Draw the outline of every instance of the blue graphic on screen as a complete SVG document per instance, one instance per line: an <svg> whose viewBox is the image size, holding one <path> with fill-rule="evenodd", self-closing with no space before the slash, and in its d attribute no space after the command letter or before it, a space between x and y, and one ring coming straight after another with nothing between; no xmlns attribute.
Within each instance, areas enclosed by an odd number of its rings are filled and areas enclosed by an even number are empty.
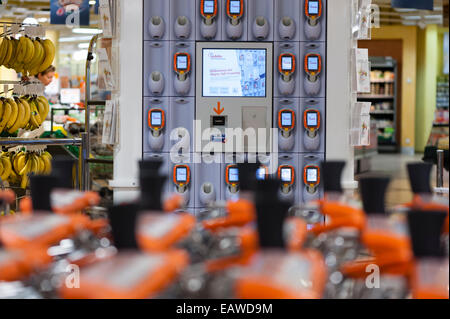
<svg viewBox="0 0 450 319"><path fill-rule="evenodd" d="M203 49L203 97L266 97L266 49Z"/></svg>

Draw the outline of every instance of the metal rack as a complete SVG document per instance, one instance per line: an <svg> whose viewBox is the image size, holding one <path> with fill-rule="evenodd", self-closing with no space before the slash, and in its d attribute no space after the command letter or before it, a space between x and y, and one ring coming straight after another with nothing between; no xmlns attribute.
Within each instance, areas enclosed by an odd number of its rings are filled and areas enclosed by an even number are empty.
<svg viewBox="0 0 450 319"><path fill-rule="evenodd" d="M90 190L90 170L89 163L98 164L113 164L112 160L98 159L94 159L88 158L91 150L90 139L91 135L90 130L90 118L91 106L105 106L107 101L96 101L90 100L91 94L91 89L90 85L91 81L91 73L90 75L92 61L94 58L93 54L95 45L98 39L101 38L102 34L96 34L91 38L89 45L87 58L86 63L85 76L86 80L85 97L85 131L84 135L85 143L85 147L84 151L87 155L85 164L85 168L83 172L83 180L84 190Z"/></svg>
<svg viewBox="0 0 450 319"><path fill-rule="evenodd" d="M83 173L85 169L88 164L88 159L86 151L86 133L82 133L82 137L80 138L57 139L51 138L32 139L28 138L23 139L19 138L0 138L0 146L7 146L34 145L59 145L64 146L68 145L77 146L80 148L79 157L79 167L80 175L84 177ZM83 178L79 179L79 185L82 191L85 187L85 181Z"/></svg>

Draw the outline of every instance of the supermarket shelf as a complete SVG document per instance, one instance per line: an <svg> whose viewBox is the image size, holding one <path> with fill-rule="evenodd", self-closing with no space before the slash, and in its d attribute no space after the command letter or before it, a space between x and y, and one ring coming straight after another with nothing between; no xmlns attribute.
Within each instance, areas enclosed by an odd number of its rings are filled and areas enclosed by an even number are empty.
<svg viewBox="0 0 450 319"><path fill-rule="evenodd" d="M390 81L384 80L371 80L371 83L379 83L384 84L382 83L390 84L395 83L395 81L389 80Z"/></svg>
<svg viewBox="0 0 450 319"><path fill-rule="evenodd" d="M381 114L394 114L394 111L392 110L379 110L375 111L371 111L370 113L371 115L374 114L374 115Z"/></svg>
<svg viewBox="0 0 450 319"><path fill-rule="evenodd" d="M449 125L449 123L433 123L433 127L448 127Z"/></svg>
<svg viewBox="0 0 450 319"><path fill-rule="evenodd" d="M82 138L64 139L45 138L37 139L31 138L27 139L9 138L0 138L0 146L23 145L71 145L82 146Z"/></svg>
<svg viewBox="0 0 450 319"><path fill-rule="evenodd" d="M396 98L394 96L378 95L363 95L359 94L358 97L358 99L378 99L382 100L387 99L392 99Z"/></svg>
<svg viewBox="0 0 450 319"><path fill-rule="evenodd" d="M395 145L387 145L379 144L378 146L378 150L381 152L393 152L397 151L397 146Z"/></svg>

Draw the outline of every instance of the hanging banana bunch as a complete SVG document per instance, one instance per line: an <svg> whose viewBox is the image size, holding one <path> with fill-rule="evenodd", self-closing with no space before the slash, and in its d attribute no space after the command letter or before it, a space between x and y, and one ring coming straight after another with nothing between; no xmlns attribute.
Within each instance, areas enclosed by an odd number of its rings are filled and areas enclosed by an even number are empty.
<svg viewBox="0 0 450 319"><path fill-rule="evenodd" d="M7 131L9 134L13 134L20 129L33 130L40 127L48 115L50 108L48 100L42 96L37 97L27 96L22 97L14 97L8 98L0 97L0 134Z"/></svg>
<svg viewBox="0 0 450 319"><path fill-rule="evenodd" d="M43 40L39 38L32 39L27 36L22 36L18 39L11 37L4 37L1 42L0 47L0 66L4 66L8 68L13 69L18 73L21 73L26 76L33 76L44 71L52 65L55 56L56 48L52 41L48 39Z"/></svg>
<svg viewBox="0 0 450 319"><path fill-rule="evenodd" d="M46 151L40 153L21 151L17 153L3 152L0 155L0 177L2 181L8 181L10 185L20 185L21 188L25 189L28 187L30 174L47 175L51 173L52 167L51 160L52 162L52 157L50 153Z"/></svg>

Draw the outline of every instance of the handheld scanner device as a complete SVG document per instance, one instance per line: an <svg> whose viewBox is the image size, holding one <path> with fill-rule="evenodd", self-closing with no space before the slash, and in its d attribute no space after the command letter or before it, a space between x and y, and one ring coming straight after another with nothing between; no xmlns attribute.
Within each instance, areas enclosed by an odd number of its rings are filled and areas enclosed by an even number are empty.
<svg viewBox="0 0 450 319"><path fill-rule="evenodd" d="M282 135L286 138L290 136L295 127L295 112L292 110L288 109L284 109L279 111L278 118L278 124L279 128L282 132Z"/></svg>
<svg viewBox="0 0 450 319"><path fill-rule="evenodd" d="M295 170L293 166L287 165L283 165L278 168L278 177L281 181L282 187L282 191L286 193L288 193L293 185L294 185L295 179Z"/></svg>
<svg viewBox="0 0 450 319"><path fill-rule="evenodd" d="M304 69L308 77L311 82L316 82L317 78L321 72L322 64L322 59L320 54L316 54L310 53L305 56L304 65Z"/></svg>
<svg viewBox="0 0 450 319"><path fill-rule="evenodd" d="M269 175L269 171L267 166L263 165L262 165L257 169L256 174L256 179L259 180L266 180L268 175Z"/></svg>
<svg viewBox="0 0 450 319"><path fill-rule="evenodd" d="M310 137L312 138L316 136L321 124L321 116L320 111L313 109L306 109L304 113L304 127Z"/></svg>
<svg viewBox="0 0 450 319"><path fill-rule="evenodd" d="M137 234L137 239L140 247L145 251L150 253L166 251L172 248L188 236L195 225L196 221L195 217L188 213L170 214L157 214L149 213L147 214L143 214L139 219Z"/></svg>
<svg viewBox="0 0 450 319"><path fill-rule="evenodd" d="M76 214L89 207L91 207L99 204L101 200L100 196L97 192L87 191L68 190L62 189L56 189L51 192L51 203L52 209L55 213L68 215L72 214Z"/></svg>
<svg viewBox="0 0 450 319"><path fill-rule="evenodd" d="M247 264L243 266L237 276L235 285L236 299L317 299L321 298L325 287L327 274L326 266L323 257L319 252L312 250L307 250L303 252L286 252L279 250L257 252ZM291 279L297 277L297 281Z"/></svg>
<svg viewBox="0 0 450 319"><path fill-rule="evenodd" d="M150 109L148 113L148 125L154 136L156 137L160 135L165 126L165 114L164 110L160 109Z"/></svg>
<svg viewBox="0 0 450 319"><path fill-rule="evenodd" d="M228 165L226 168L225 177L226 183L232 193L236 193L238 191L239 183L239 170L237 166L238 165Z"/></svg>
<svg viewBox="0 0 450 319"><path fill-rule="evenodd" d="M62 298L69 299L140 299L156 297L159 294L176 279L181 271L187 266L189 258L185 252L177 250L164 253L157 253L149 254L136 251L126 251L109 258L82 268L80 274L80 289L72 289L63 284L59 292Z"/></svg>
<svg viewBox="0 0 450 319"><path fill-rule="evenodd" d="M0 241L7 247L21 249L25 249L29 247L48 247L59 242L63 239L73 237L79 229L85 229L89 222L89 217L82 215L38 214L36 215L15 216L2 222L0 236Z"/></svg>
<svg viewBox="0 0 450 319"><path fill-rule="evenodd" d="M292 76L295 72L296 64L295 55L294 55L290 53L284 53L279 56L278 65L278 69L283 78L283 80L287 82L290 81L290 80Z"/></svg>
<svg viewBox="0 0 450 319"><path fill-rule="evenodd" d="M21 250L11 249L0 249L0 281L13 282L22 280L29 276L37 268L41 268L49 265L52 261L52 257L47 253L47 249L44 247L30 247L30 248Z"/></svg>
<svg viewBox="0 0 450 319"><path fill-rule="evenodd" d="M305 0L305 16L307 17L309 25L316 25L318 21L322 14L322 1L320 0Z"/></svg>
<svg viewBox="0 0 450 319"><path fill-rule="evenodd" d="M184 81L191 70L191 58L189 53L179 52L174 55L174 71L177 75L180 81Z"/></svg>
<svg viewBox="0 0 450 319"><path fill-rule="evenodd" d="M313 165L309 165L304 168L304 172L303 176L304 182L307 187L307 190L311 193L315 193L319 184L320 184L320 170L319 166Z"/></svg>
<svg viewBox="0 0 450 319"><path fill-rule="evenodd" d="M213 234L218 240L219 247L215 246L211 258L205 261L205 266L208 272L216 272L225 270L230 267L247 264L247 263L258 249L258 235L256 229L251 225L240 227L241 228L236 227L225 229L220 229ZM224 240L233 242L232 243L231 247L224 249L219 244Z"/></svg>
<svg viewBox="0 0 450 319"><path fill-rule="evenodd" d="M218 9L218 5L217 0L201 0L200 9L201 16L202 16L205 22L205 24L210 25L215 17L217 16Z"/></svg>
<svg viewBox="0 0 450 319"><path fill-rule="evenodd" d="M173 181L177 188L180 193L183 193L186 189L190 182L190 170L189 166L185 165L175 165L173 171Z"/></svg>
<svg viewBox="0 0 450 319"><path fill-rule="evenodd" d="M227 6L226 8L228 17L230 18L232 26L233 25L237 25L242 17L243 17L244 9L244 1L242 0L227 0Z"/></svg>
<svg viewBox="0 0 450 319"><path fill-rule="evenodd" d="M241 227L246 225L255 221L256 215L255 205L251 202L247 200L243 199L239 199L236 201L227 201L225 209L226 209L226 215L222 215L218 217L215 217L208 219L202 221L202 226L207 230L214 232L219 231L217 230L233 227Z"/></svg>

